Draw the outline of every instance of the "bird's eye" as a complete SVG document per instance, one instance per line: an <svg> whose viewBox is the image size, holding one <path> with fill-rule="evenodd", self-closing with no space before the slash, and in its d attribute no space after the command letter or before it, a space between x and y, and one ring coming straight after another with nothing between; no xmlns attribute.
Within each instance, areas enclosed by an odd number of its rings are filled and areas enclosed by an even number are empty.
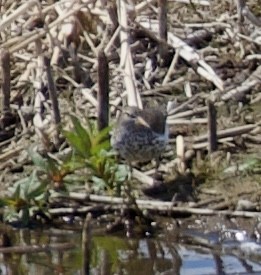
<svg viewBox="0 0 261 275"><path fill-rule="evenodd" d="M134 113L127 112L125 113L129 116L128 117L135 119L133 118L136 118L136 115L132 114Z"/></svg>

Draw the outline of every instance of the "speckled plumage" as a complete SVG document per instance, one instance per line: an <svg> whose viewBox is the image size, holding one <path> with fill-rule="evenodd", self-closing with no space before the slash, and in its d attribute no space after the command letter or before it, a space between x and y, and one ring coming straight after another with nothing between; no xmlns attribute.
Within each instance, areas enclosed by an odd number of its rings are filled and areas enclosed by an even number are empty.
<svg viewBox="0 0 261 275"><path fill-rule="evenodd" d="M122 113L117 122L111 139L112 146L120 155L123 158L128 162L145 162L154 159L158 162L159 157L163 152L167 143L168 135L166 129L166 116L160 111L156 109L144 109L142 110L136 107L125 107L122 112Z"/></svg>

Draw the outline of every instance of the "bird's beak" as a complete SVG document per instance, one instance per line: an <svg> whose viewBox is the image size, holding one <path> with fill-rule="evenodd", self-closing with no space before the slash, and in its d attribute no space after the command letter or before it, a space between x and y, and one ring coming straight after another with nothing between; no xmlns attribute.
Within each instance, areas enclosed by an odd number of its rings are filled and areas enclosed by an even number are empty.
<svg viewBox="0 0 261 275"><path fill-rule="evenodd" d="M134 123L141 125L146 126L144 127L150 128L150 126L141 116L137 116L136 122Z"/></svg>

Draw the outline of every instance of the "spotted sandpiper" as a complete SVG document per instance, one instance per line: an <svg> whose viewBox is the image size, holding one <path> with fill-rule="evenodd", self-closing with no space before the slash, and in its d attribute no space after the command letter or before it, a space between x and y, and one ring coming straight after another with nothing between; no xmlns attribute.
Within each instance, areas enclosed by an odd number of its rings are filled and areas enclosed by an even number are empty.
<svg viewBox="0 0 261 275"><path fill-rule="evenodd" d="M156 161L156 169L159 167L159 158L165 148L168 138L168 133L166 125L166 117L160 110L152 108L144 109L140 109L136 107L129 106L124 108L116 124L111 140L112 147L118 152L120 156L126 160L130 164L133 162L146 162L155 159Z"/></svg>

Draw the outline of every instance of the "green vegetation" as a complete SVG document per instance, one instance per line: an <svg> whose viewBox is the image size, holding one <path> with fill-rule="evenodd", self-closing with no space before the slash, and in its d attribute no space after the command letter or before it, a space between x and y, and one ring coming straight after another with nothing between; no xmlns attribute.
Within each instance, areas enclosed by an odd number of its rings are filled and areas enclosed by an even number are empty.
<svg viewBox="0 0 261 275"><path fill-rule="evenodd" d="M50 154L44 157L30 147L29 154L33 163L33 171L29 176L15 183L13 187L9 189L11 195L7 198L1 199L0 203L2 207L5 207L4 216L5 221L10 222L17 222L26 227L32 219L40 216L48 217L48 200L50 188L64 192L71 190L76 186L88 184L90 192L96 193L105 192L115 195L120 195L120 187L122 183L126 178L128 174L128 170L125 165L118 164L115 159L115 155L111 149L109 135L110 127L99 132L94 125L86 121L87 126L85 127L81 124L78 118L71 116L72 126L72 130L63 130L63 133L71 149L65 156L58 158Z"/></svg>
<svg viewBox="0 0 261 275"><path fill-rule="evenodd" d="M13 187L9 190L11 194L10 198L5 198L0 200L1 207L5 206L4 219L5 221L15 223L20 223L21 226L26 226L29 224L31 217L34 217L36 213L42 212L42 213L46 212L45 205L47 193L46 185L44 181L43 182L39 181L37 174L37 170L34 170L30 176L16 182Z"/></svg>
<svg viewBox="0 0 261 275"><path fill-rule="evenodd" d="M68 142L73 149L69 160L66 164L71 169L74 171L80 168L87 168L86 178L88 179L88 182L94 183L91 187L97 192L106 190L118 194L121 183L126 179L127 173L126 167L118 164L115 160L115 155L111 150L109 135L110 127L106 128L99 132L93 125L86 121L87 126L85 129L76 117L71 116L73 127L73 131L64 131L64 134Z"/></svg>

